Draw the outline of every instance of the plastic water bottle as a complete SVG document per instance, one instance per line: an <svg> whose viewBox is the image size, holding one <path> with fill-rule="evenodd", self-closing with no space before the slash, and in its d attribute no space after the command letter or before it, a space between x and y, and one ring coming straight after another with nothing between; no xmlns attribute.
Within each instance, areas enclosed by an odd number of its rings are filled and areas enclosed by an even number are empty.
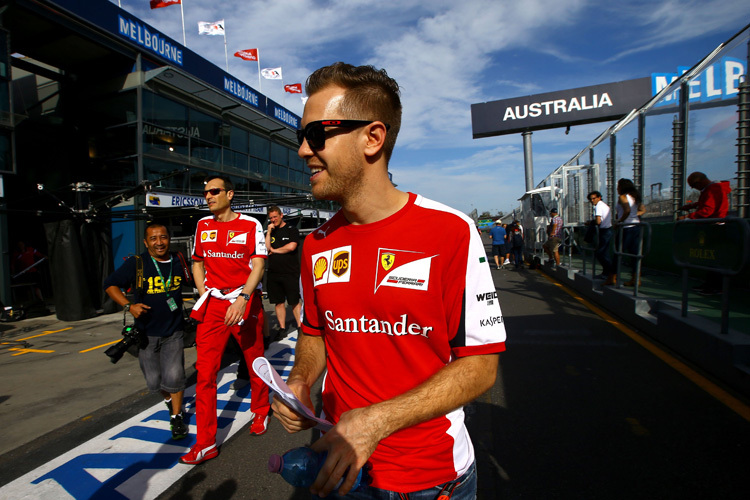
<svg viewBox="0 0 750 500"><path fill-rule="evenodd" d="M307 447L300 447L288 451L281 456L275 454L270 456L268 463L268 468L269 472L280 474L290 485L297 487L308 487L313 484L319 472L327 457L327 452L318 453ZM365 485L362 481L363 475L363 471L361 468L352 488L352 492ZM336 491L340 487L344 480L343 476L336 486Z"/></svg>

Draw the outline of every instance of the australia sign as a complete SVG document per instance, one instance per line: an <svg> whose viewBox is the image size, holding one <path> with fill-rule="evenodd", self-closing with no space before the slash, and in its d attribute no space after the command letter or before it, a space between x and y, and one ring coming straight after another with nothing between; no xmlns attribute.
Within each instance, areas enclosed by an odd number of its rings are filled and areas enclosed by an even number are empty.
<svg viewBox="0 0 750 500"><path fill-rule="evenodd" d="M473 139L477 138L553 128L565 125L577 125L618 119L624 116L632 110L641 106L651 97L652 87L651 77L625 81L507 99L471 105Z"/></svg>

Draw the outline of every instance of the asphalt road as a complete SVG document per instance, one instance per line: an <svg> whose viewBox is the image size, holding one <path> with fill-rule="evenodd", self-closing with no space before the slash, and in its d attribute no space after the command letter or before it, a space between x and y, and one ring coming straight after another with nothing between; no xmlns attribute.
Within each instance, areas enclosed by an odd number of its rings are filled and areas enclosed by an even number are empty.
<svg viewBox="0 0 750 500"><path fill-rule="evenodd" d="M602 319L537 271L492 270L508 333L507 350L502 356L496 385L466 409L467 425L475 445L479 475L478 499L744 499L750 490L750 423L606 320ZM6 399L0 402L0 442L23 442L21 446L6 445L0 453L0 485L157 401L145 393L138 369L126 358L116 365L79 354L79 347L101 343L99 337L85 343L85 330L93 335L101 329L92 326L66 340L82 344L69 346L68 360L80 366L75 371L49 355L45 365L26 354L12 358L7 351L0 356L0 378ZM245 428L222 445L219 457L194 468L158 497L162 499L225 499L294 500L310 496L286 484L279 476L267 473L266 463L269 456L312 441L311 431L289 436L273 418L265 436L250 436ZM33 423L33 431L24 436L18 419ZM111 325L105 339L117 339L119 327ZM62 410L78 397L73 410Z"/></svg>
<svg viewBox="0 0 750 500"><path fill-rule="evenodd" d="M719 499L746 499L750 488L750 423L577 301L537 271L492 270L508 332L507 352L503 353L497 384L467 408L467 424L475 445L479 474L478 499ZM267 499L292 500L309 498L308 492L296 490L265 470L268 456L312 441L311 433L289 436L274 419L267 435L252 438L245 430L221 447L221 456L196 468L158 498L163 499Z"/></svg>

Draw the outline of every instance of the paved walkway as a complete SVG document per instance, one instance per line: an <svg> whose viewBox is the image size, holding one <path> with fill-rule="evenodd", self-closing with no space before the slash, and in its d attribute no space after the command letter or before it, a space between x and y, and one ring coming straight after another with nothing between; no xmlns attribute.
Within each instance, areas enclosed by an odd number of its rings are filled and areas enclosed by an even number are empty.
<svg viewBox="0 0 750 500"><path fill-rule="evenodd" d="M750 485L746 475L750 457L743 443L750 442L750 408L681 362L662 352L623 323L591 313L596 307L563 291L561 285L532 269L492 271L509 336L495 387L466 408L467 424L475 444L479 474L478 500L538 498L581 499L618 498L744 498ZM250 436L247 431L248 394L228 390L236 372L229 354L219 382L222 442L220 457L193 468L175 463L194 437L172 443L160 397L146 393L136 359L127 356L113 366L102 352L105 345L119 340L123 316L115 314L67 324L51 317L27 319L2 332L2 340L32 344L0 348L0 380L4 380L0 403L0 498L35 499L86 498L296 500L310 497L264 469L268 456L313 441L312 432L288 435L274 419L264 437ZM292 365L296 335L292 334L266 351L282 374ZM188 349L186 367L194 384L193 350Z"/></svg>

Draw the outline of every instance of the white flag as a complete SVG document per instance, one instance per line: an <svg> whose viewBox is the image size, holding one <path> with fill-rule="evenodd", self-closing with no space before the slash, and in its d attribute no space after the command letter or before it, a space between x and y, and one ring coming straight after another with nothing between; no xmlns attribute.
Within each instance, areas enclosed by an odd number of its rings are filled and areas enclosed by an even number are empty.
<svg viewBox="0 0 750 500"><path fill-rule="evenodd" d="M205 34L208 35L225 35L224 21L223 19L212 23L210 22L198 22L199 35Z"/></svg>
<svg viewBox="0 0 750 500"><path fill-rule="evenodd" d="M276 68L266 68L261 70L261 74L264 78L269 79L275 79L282 80L282 67Z"/></svg>

